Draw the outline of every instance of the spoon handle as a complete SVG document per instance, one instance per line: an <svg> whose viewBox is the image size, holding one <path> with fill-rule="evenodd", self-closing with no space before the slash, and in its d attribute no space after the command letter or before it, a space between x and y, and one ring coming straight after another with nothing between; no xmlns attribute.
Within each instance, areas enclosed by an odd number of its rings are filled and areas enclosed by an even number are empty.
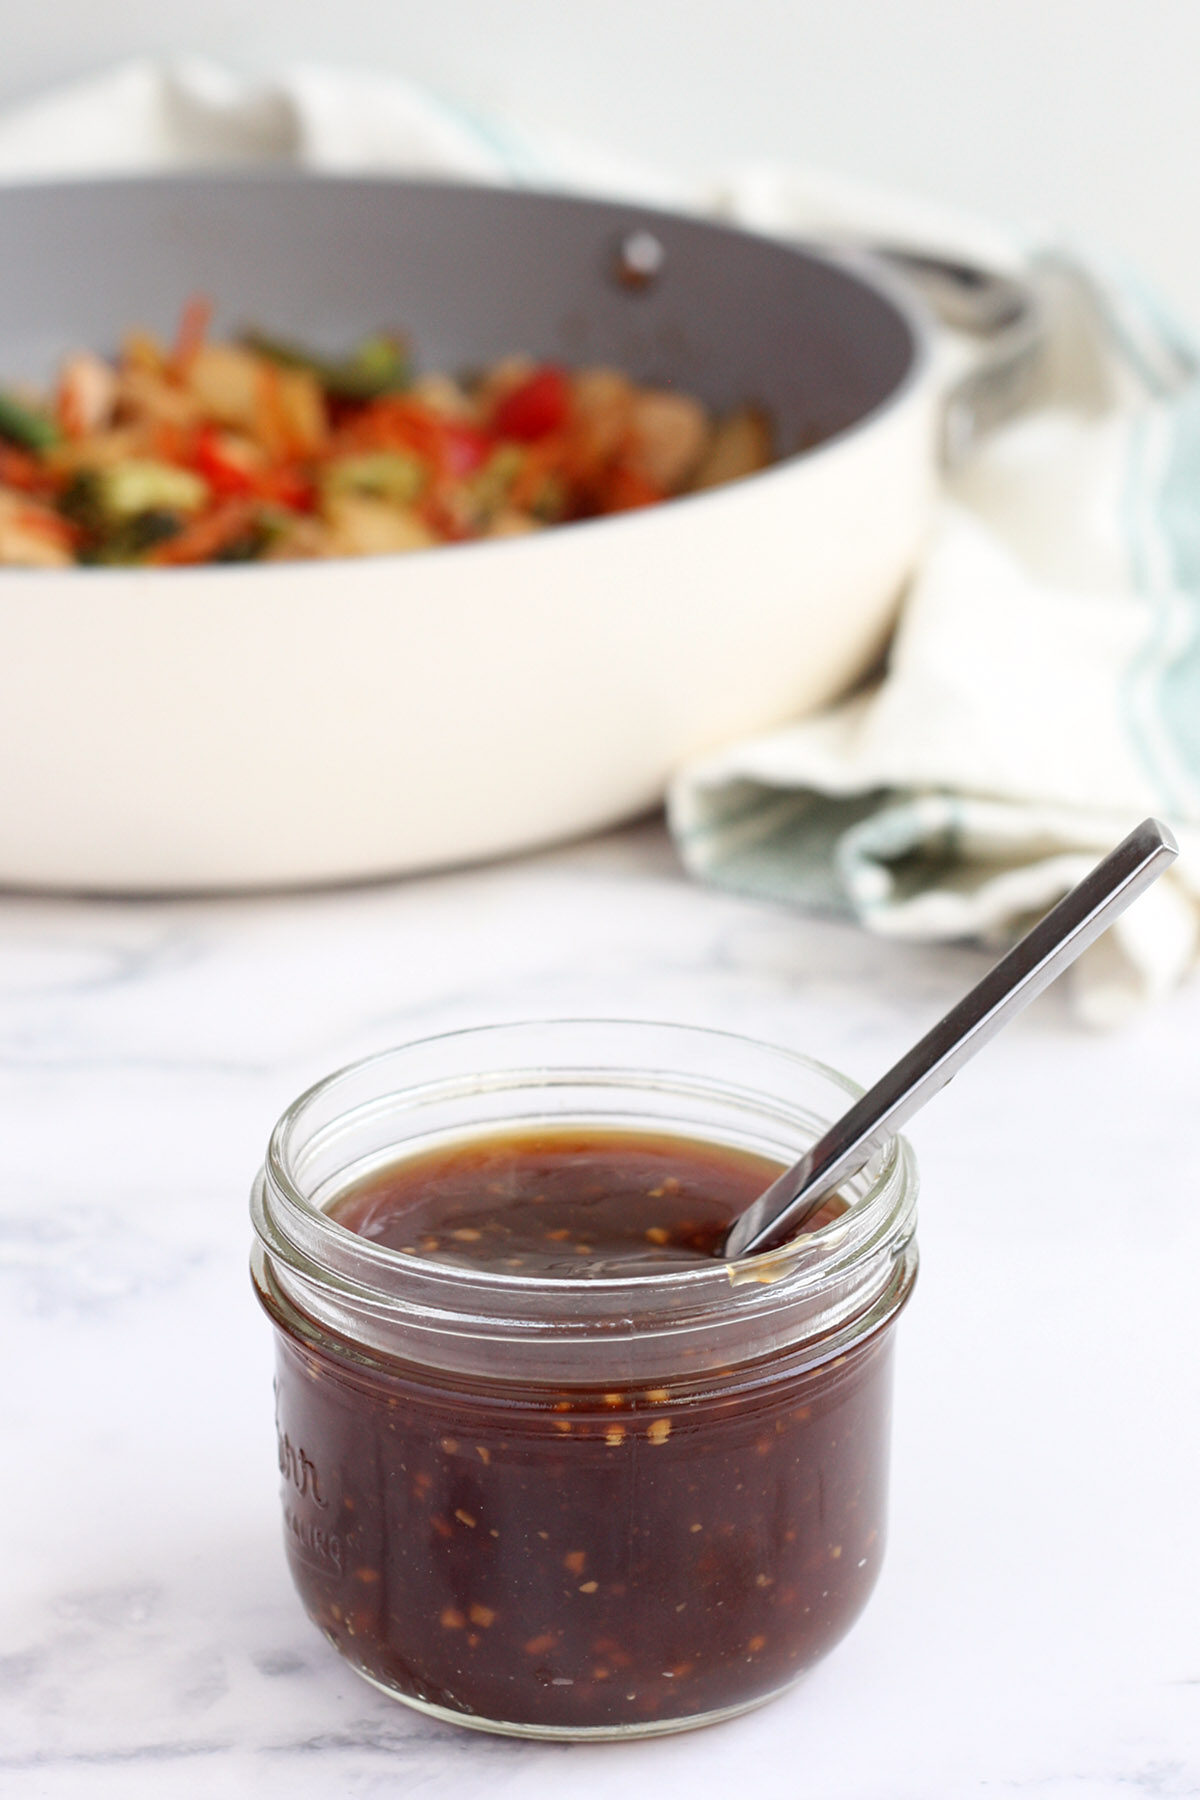
<svg viewBox="0 0 1200 1800"><path fill-rule="evenodd" d="M864 1167L873 1153L956 1074L1017 1013L1054 980L1175 858L1179 849L1169 828L1150 818L1135 829L1028 932L948 1013L838 1120L798 1162L767 1189L731 1226L721 1253L730 1260L773 1247L792 1237L827 1196Z"/></svg>

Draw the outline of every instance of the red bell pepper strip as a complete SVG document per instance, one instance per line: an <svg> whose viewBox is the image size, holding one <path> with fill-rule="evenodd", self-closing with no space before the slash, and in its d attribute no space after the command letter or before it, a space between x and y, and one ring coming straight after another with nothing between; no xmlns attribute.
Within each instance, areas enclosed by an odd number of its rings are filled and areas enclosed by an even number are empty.
<svg viewBox="0 0 1200 1800"><path fill-rule="evenodd" d="M254 498L275 503L296 510L307 510L313 505L314 485L303 472L287 464L258 468L242 460L225 445L219 432L210 427L201 427L196 437L188 462L207 481L214 494L220 498Z"/></svg>
<svg viewBox="0 0 1200 1800"><path fill-rule="evenodd" d="M566 375L556 366L545 364L502 398L494 411L491 423L496 436L522 442L533 442L562 429L566 423L570 412L570 391Z"/></svg>

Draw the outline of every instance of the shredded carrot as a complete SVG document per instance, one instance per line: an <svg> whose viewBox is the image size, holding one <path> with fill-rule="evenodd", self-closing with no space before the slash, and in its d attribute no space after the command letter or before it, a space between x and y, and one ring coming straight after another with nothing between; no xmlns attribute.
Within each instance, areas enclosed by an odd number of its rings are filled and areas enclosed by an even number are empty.
<svg viewBox="0 0 1200 1800"><path fill-rule="evenodd" d="M604 512L613 513L637 509L659 503L666 497L662 489L638 472L619 464L610 471L601 488L601 508Z"/></svg>
<svg viewBox="0 0 1200 1800"><path fill-rule="evenodd" d="M294 456L298 449L283 398L281 376L278 367L264 361L259 368L255 392L253 433L256 439L274 460L285 460Z"/></svg>
<svg viewBox="0 0 1200 1800"><path fill-rule="evenodd" d="M165 420L157 420L151 425L149 433L151 454L161 460L188 466L192 459L192 449L195 433L175 423Z"/></svg>
<svg viewBox="0 0 1200 1800"><path fill-rule="evenodd" d="M155 548L147 560L159 566L178 566L205 562L215 558L254 526L259 508L252 500L232 499L219 505L188 524L176 535Z"/></svg>
<svg viewBox="0 0 1200 1800"><path fill-rule="evenodd" d="M211 321L213 309L212 302L206 296L196 295L190 298L184 306L171 358L173 372L180 377L184 375L196 354L205 342Z"/></svg>
<svg viewBox="0 0 1200 1800"><path fill-rule="evenodd" d="M59 515L33 505L21 507L15 515L16 522L22 527L38 533L50 541L65 547L72 547L77 541L78 533L70 523Z"/></svg>
<svg viewBox="0 0 1200 1800"><path fill-rule="evenodd" d="M63 384L58 392L56 409L59 423L63 433L69 440L76 441L85 435L86 426L77 392L69 382Z"/></svg>
<svg viewBox="0 0 1200 1800"><path fill-rule="evenodd" d="M37 492L46 486L46 478L36 458L29 453L10 446L0 441L0 486L6 486L26 492Z"/></svg>
<svg viewBox="0 0 1200 1800"><path fill-rule="evenodd" d="M348 424L341 435L345 447L363 451L408 451L436 462L442 447L444 431L441 421L418 403L399 397L387 397L373 402L364 408L359 417Z"/></svg>

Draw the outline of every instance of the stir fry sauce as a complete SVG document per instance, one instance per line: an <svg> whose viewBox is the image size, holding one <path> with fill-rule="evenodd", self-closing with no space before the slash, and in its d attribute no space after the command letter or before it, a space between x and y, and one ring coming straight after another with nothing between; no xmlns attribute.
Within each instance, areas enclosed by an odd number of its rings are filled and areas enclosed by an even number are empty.
<svg viewBox="0 0 1200 1800"><path fill-rule="evenodd" d="M277 1422L288 1552L299 1592L318 1626L360 1671L404 1697L463 1717L552 1731L666 1728L752 1705L783 1688L845 1633L874 1585L883 1547L890 1355L887 1333L821 1363L784 1349L751 1365L699 1371L668 1363L660 1379L631 1381L618 1354L606 1382L475 1380L397 1360L376 1358L291 1329L280 1317ZM561 1283L561 1307L569 1316L572 1284L710 1268L727 1224L779 1170L765 1159L718 1145L643 1133L564 1129L492 1137L394 1164L342 1195L329 1210L346 1229L428 1263Z"/></svg>
<svg viewBox="0 0 1200 1800"><path fill-rule="evenodd" d="M0 388L0 564L52 567L79 564L182 564L391 554L480 539L501 538L642 507L752 473L772 460L771 432L763 412L750 405L718 420L696 399L674 389L640 386L613 368L573 369L515 354L468 375L416 371L403 337L377 332L337 358L255 332L230 342L210 338L208 304L195 300L185 310L174 344L132 331L113 360L85 351L67 356L50 393Z"/></svg>

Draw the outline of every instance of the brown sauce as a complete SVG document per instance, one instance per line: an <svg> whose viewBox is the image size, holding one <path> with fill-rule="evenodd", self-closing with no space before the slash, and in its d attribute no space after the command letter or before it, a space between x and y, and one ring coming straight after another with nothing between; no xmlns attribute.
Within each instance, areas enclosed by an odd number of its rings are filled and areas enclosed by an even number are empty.
<svg viewBox="0 0 1200 1800"><path fill-rule="evenodd" d="M890 1333L812 1369L786 1351L764 1364L642 1385L492 1384L359 1355L294 1335L281 1325L277 1414L288 1548L294 1576L310 1613L344 1656L375 1680L405 1696L470 1718L561 1730L667 1725L750 1705L782 1688L840 1638L863 1606L880 1566L885 1505ZM729 1221L778 1171L772 1162L737 1151L683 1139L576 1129L493 1137L392 1165L341 1196L329 1210L337 1221L371 1240L439 1262L538 1277L586 1279L694 1268L714 1257Z"/></svg>
<svg viewBox="0 0 1200 1800"><path fill-rule="evenodd" d="M356 1233L391 1248L440 1263L542 1278L586 1280L660 1274L713 1261L730 1223L781 1171L777 1163L741 1150L662 1135L557 1129L531 1133L513 1133L425 1154L390 1167L336 1200L329 1215ZM842 1209L836 1200L809 1227L814 1230Z"/></svg>

